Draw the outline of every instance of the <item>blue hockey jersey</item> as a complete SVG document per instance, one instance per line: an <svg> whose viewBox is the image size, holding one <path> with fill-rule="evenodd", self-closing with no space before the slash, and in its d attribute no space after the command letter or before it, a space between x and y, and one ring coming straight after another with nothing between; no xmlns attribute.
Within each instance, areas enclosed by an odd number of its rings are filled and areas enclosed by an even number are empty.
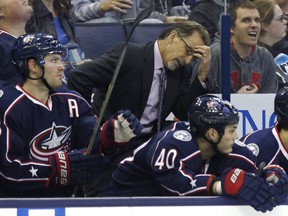
<svg viewBox="0 0 288 216"><path fill-rule="evenodd" d="M243 144L239 142L235 143L232 152L227 155L217 155L208 161L203 161L199 147L190 131L188 122L177 122L168 127L168 128L134 150L133 154L120 162L116 170L113 172L111 185L99 195L104 196L159 196L163 195L168 196L172 195L180 196L209 195L207 187L209 181L211 181L213 175L220 176L223 171L228 168L239 168L251 172L255 172L255 158L251 151Z"/></svg>
<svg viewBox="0 0 288 216"><path fill-rule="evenodd" d="M285 146L279 134L280 133L277 127L277 125L274 126L269 128L258 130L243 137L241 139L253 153L257 158L256 162L258 165L262 162L266 162L266 165L277 164L284 168L287 174L288 172L288 150Z"/></svg>
<svg viewBox="0 0 288 216"><path fill-rule="evenodd" d="M69 152L74 149L80 149L87 147L96 121L96 117L87 101L82 98L78 93L65 89L61 89L61 91L51 90L46 104L42 103L26 92L20 85L11 86L1 82L0 91L0 158L0 189L4 191L7 196L27 197L32 196L64 196L71 195L72 188L65 188L61 189L51 186L46 190L51 172L51 168L47 158L59 150ZM100 133L96 140L95 149L100 143Z"/></svg>

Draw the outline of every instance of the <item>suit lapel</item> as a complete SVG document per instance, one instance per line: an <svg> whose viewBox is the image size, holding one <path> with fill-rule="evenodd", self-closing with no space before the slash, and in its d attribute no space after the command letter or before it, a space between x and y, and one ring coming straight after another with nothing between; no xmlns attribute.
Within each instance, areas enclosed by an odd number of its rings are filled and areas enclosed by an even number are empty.
<svg viewBox="0 0 288 216"><path fill-rule="evenodd" d="M149 96L149 95L153 79L154 71L154 42L151 42L145 46L144 51L143 59L144 63L142 68L140 68L138 69L142 71L142 87L143 85L142 92L142 97L141 108L143 112Z"/></svg>

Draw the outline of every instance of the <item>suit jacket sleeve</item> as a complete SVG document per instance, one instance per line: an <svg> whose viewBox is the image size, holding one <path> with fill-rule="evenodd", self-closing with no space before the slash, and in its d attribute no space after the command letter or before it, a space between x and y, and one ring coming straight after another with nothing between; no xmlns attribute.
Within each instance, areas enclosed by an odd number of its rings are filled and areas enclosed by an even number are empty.
<svg viewBox="0 0 288 216"><path fill-rule="evenodd" d="M95 60L86 62L78 66L69 73L67 85L69 89L72 89L78 92L88 101L90 101L92 93L94 88L108 87L110 83L119 57L123 49L124 43L119 43L113 47L105 54Z"/></svg>
<svg viewBox="0 0 288 216"><path fill-rule="evenodd" d="M191 71L188 75L190 76L186 79L186 81L184 86L181 90L179 94L178 100L174 103L173 112L173 113L179 120L184 121L188 120L188 115L187 115L189 108L189 107L193 100L199 96L200 96L207 93L207 91L202 85L200 81L197 77L197 72L196 70L192 70L192 65L187 65L186 70Z"/></svg>

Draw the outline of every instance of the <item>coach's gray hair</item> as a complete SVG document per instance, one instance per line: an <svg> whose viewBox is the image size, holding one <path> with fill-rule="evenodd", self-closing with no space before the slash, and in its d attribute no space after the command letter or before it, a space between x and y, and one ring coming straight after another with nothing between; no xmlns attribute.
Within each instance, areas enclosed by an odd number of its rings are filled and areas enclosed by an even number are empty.
<svg viewBox="0 0 288 216"><path fill-rule="evenodd" d="M180 35L184 37L186 36L190 36L195 32L199 32L203 40L205 45L209 46L211 42L211 40L208 32L206 28L200 24L194 21L187 21L183 22L180 22L172 25L168 28L162 31L159 36L158 38L159 40L164 39L173 31L177 31Z"/></svg>

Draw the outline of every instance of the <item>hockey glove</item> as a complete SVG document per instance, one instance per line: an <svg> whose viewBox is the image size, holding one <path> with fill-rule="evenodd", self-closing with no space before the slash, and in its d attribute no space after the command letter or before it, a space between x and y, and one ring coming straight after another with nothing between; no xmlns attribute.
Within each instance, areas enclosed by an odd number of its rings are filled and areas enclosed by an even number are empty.
<svg viewBox="0 0 288 216"><path fill-rule="evenodd" d="M123 110L119 111L107 121L104 124L102 128L102 139L106 140L107 145L106 143L106 148L110 146L108 145L113 145L114 142L119 143L127 143L132 138L140 134L143 127L140 122L130 110L122 111ZM107 138L109 141L107 143Z"/></svg>
<svg viewBox="0 0 288 216"><path fill-rule="evenodd" d="M274 185L278 191L278 193L279 197L275 197L277 204L279 204L285 201L286 201L288 194L288 177L286 173L282 167L278 165L268 165L270 166L266 166L263 170L263 176L265 180L269 183Z"/></svg>
<svg viewBox="0 0 288 216"><path fill-rule="evenodd" d="M56 185L60 186L73 185L84 185L90 183L98 176L100 171L104 168L107 163L109 162L107 158L101 155L86 155L82 153L84 152L79 150L75 150L68 153L60 151L52 155L49 159L52 169L52 173L50 179L50 183Z"/></svg>
<svg viewBox="0 0 288 216"><path fill-rule="evenodd" d="M277 191L275 187L270 185L263 178L259 177L254 174L250 173L246 173L246 172L240 169L228 169L224 171L221 177L221 182L222 190L222 194L236 197L242 200L253 207L255 210L263 212L270 211L274 208L277 204L275 200L275 196L277 196Z"/></svg>

